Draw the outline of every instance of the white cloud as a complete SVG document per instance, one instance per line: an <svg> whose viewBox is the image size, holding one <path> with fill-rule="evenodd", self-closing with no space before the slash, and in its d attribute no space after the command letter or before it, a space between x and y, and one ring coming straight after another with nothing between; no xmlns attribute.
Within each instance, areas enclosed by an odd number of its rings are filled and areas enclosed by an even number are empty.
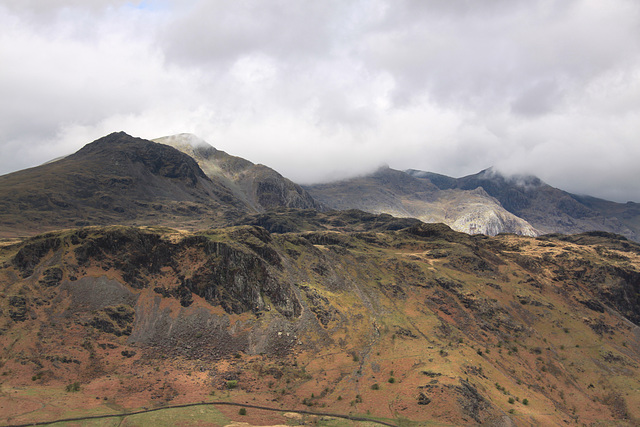
<svg viewBox="0 0 640 427"><path fill-rule="evenodd" d="M4 93L0 105L0 174L34 165L75 150L106 133L121 130L146 138L182 132L194 132L220 149L271 166L299 182L313 182L365 172L385 163L397 168L419 168L456 176L473 173L492 165L508 171L536 174L551 184L576 192L640 202L637 137L640 133L640 4L631 0L541 0L537 1L495 0L480 2L441 0L337 0L318 2L240 0L236 1L97 1L61 0L44 2L7 0L0 7L0 93Z"/></svg>

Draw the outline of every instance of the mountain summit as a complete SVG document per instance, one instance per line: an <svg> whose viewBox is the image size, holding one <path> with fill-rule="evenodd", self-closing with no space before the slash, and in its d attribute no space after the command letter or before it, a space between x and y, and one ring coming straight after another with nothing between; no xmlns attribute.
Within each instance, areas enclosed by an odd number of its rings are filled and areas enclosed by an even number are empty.
<svg viewBox="0 0 640 427"><path fill-rule="evenodd" d="M210 178L223 180L226 186L231 189L234 194L258 212L278 208L315 209L322 209L321 205L314 200L303 188L284 177L276 171L264 165L257 165L245 159L230 155L223 151L216 149L203 140L192 134L179 134L155 139L154 141L174 147L195 159L200 166Z"/></svg>
<svg viewBox="0 0 640 427"><path fill-rule="evenodd" d="M208 177L193 158L171 147L117 132L106 136L88 144L74 154L53 162L0 177L0 227L16 235L29 234L37 231L76 226L114 224L172 225L187 228L196 224L212 226L227 223L229 217L238 217L253 210L246 202L236 197L222 180Z"/></svg>

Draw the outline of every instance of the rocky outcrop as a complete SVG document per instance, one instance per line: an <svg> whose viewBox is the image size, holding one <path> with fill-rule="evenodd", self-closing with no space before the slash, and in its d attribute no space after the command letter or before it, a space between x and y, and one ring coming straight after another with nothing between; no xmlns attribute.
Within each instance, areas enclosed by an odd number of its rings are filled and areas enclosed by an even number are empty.
<svg viewBox="0 0 640 427"><path fill-rule="evenodd" d="M24 322L27 318L27 300L25 296L20 295L16 295L9 298L9 307L10 305L9 315L12 320L18 322Z"/></svg>
<svg viewBox="0 0 640 427"><path fill-rule="evenodd" d="M215 305L221 305L228 313L259 312L267 307L263 296L267 297L275 309L288 318L300 315L301 306L290 284L281 280L277 273L281 263L279 254L269 245L271 237L266 230L254 227L243 227L232 230L234 245L216 240L216 233L196 235L174 243L161 238L158 234L129 228L114 228L96 235L87 235L74 250L79 265L97 264L106 269L114 268L122 272L122 277L129 286L138 289L150 287L149 277L166 268L171 269L174 282L172 289L157 288L159 294L178 297L184 307L190 305L192 292ZM199 260L197 268L186 271L179 261L184 255L194 252Z"/></svg>

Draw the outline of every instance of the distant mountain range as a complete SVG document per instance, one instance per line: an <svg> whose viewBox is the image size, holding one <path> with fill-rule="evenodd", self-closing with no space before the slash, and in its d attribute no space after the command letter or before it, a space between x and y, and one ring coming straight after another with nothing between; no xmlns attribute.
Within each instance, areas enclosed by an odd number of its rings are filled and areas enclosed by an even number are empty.
<svg viewBox="0 0 640 427"><path fill-rule="evenodd" d="M530 236L553 233L575 233L596 230L620 234L636 241L640 240L640 205L633 203L622 204L586 196L574 195L550 186L533 176L505 176L491 168L474 175L457 178L416 170L399 171L384 167L371 174L331 183L306 186L297 185L271 168L220 151L190 133L170 136L148 141L119 132L100 138L71 155L40 166L0 176L0 235L7 237L25 235L58 228L92 225L122 224L129 225L160 225L190 229L225 226L237 223L240 218L276 209L348 210L357 209L376 214L384 213L398 217L415 218L427 223L442 222L455 230L473 234L495 235L504 232Z"/></svg>
<svg viewBox="0 0 640 427"><path fill-rule="evenodd" d="M622 204L586 196L574 195L550 186L534 176L516 176L508 177L491 168L462 178L455 178L433 173L411 169L403 172L383 167L372 174L336 182L304 187L315 199L334 209L359 209L376 213L385 213L402 217L414 217L426 222L443 222L455 230L473 234L479 233L493 235L504 232L533 236L542 234L561 233L570 234L596 230L620 234L637 241L640 237L640 205L632 202Z"/></svg>
<svg viewBox="0 0 640 427"><path fill-rule="evenodd" d="M427 172L412 170L406 172L412 176L429 181L442 190L456 189L471 190L481 187L488 194L498 200L505 209L530 223L542 233L575 233L594 230L608 231L621 234L637 241L640 236L640 204L629 202L624 204L607 201L587 196L578 196L550 186L536 177L523 175L507 177L491 168L475 174L456 179L445 176Z"/></svg>

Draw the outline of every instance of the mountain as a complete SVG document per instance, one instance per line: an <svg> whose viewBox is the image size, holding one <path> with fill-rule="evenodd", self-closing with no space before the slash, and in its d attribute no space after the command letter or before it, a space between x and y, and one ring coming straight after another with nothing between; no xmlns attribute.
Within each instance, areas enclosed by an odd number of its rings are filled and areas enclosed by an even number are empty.
<svg viewBox="0 0 640 427"><path fill-rule="evenodd" d="M167 228L116 226L81 228L49 233L0 247L0 421L12 425L117 413L120 422L147 425L229 425L233 421L246 421L254 425L316 423L320 425L342 425L338 419L311 415L317 412L373 419L393 425L606 425L633 426L640 421L640 246L622 237L600 232L570 236L556 235L535 238L504 234L496 237L458 233L446 226L359 212L288 211L253 214L253 218L294 227L282 235L251 225L187 232ZM197 402L225 406L162 409Z"/></svg>
<svg viewBox="0 0 640 427"><path fill-rule="evenodd" d="M164 144L132 137L122 132L111 134L88 144L76 153L36 167L0 176L0 237L13 237L62 228L92 225L125 224L132 225L162 225L187 229L214 227L233 224L242 216L276 208L322 208L300 187L266 166L258 165L215 149L204 142L194 146L185 144L192 136L185 135L159 139L177 145L182 151Z"/></svg>
<svg viewBox="0 0 640 427"><path fill-rule="evenodd" d="M171 146L183 152L196 160L207 176L223 180L228 188L232 190L235 196L243 200L255 210L260 211L283 208L310 209L320 209L324 208L318 203L301 187L267 166L254 164L247 160L226 153L213 147L206 142L191 134L181 134L154 139L153 141Z"/></svg>
<svg viewBox="0 0 640 427"><path fill-rule="evenodd" d="M304 187L316 200L334 209L359 209L374 213L385 213L400 217L413 217L425 222L439 222L447 224L455 230L472 234L481 234L494 235L505 232L531 236L535 236L540 233L529 223L504 209L498 201L480 188L467 190L453 189L442 189L427 179L385 167L369 175L326 184L308 186Z"/></svg>
<svg viewBox="0 0 640 427"><path fill-rule="evenodd" d="M594 230L599 230L621 234L636 241L640 240L640 209L632 203L621 204L583 196L574 195L550 186L534 176L505 176L492 167L473 175L466 176L458 179L416 170L407 170L408 174L436 186L442 191L459 190L472 190L480 188L493 197L509 212L525 220L542 233L576 233Z"/></svg>
<svg viewBox="0 0 640 427"><path fill-rule="evenodd" d="M571 196L577 201L592 210L597 212L607 218L613 218L632 231L625 235L637 241L640 234L640 204L635 202L619 203L605 200L589 196L572 194Z"/></svg>

